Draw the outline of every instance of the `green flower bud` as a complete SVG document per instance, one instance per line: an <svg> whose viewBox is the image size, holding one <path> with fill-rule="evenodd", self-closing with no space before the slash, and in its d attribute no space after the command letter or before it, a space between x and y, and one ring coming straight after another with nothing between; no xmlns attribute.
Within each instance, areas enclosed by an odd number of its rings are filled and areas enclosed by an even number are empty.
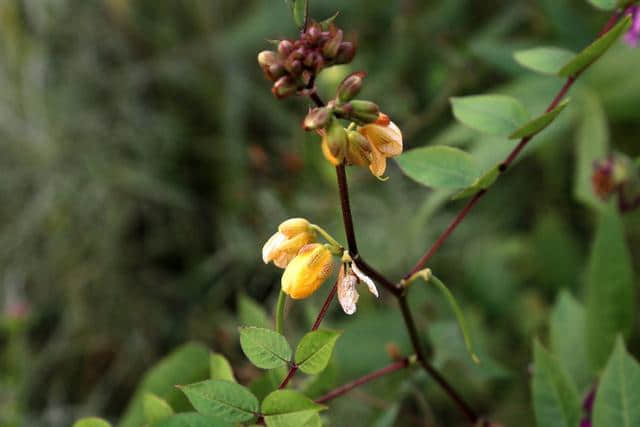
<svg viewBox="0 0 640 427"><path fill-rule="evenodd" d="M351 110L349 113L349 116L364 123L370 123L375 121L378 119L380 112L378 105L370 101L362 100L354 100L349 103Z"/></svg>
<svg viewBox="0 0 640 427"><path fill-rule="evenodd" d="M344 79L338 88L337 93L337 97L339 102L343 103L348 102L356 96L359 92L362 86L364 77L367 76L365 72L360 71L351 74Z"/></svg>
<svg viewBox="0 0 640 427"><path fill-rule="evenodd" d="M329 151L334 158L336 160L341 162L345 154L347 143L347 135L345 130L342 126L339 121L334 119L329 124L326 134L326 144Z"/></svg>

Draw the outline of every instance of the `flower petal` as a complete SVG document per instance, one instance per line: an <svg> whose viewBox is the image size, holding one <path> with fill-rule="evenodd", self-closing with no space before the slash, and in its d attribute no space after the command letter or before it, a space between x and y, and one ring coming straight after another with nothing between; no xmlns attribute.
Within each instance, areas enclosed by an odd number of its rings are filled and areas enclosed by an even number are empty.
<svg viewBox="0 0 640 427"><path fill-rule="evenodd" d="M265 244L262 249L262 257L265 264L269 263L274 257L276 251L287 239L285 235L279 232L277 232L269 238Z"/></svg>
<svg viewBox="0 0 640 427"><path fill-rule="evenodd" d="M338 283L337 291L338 299L343 310L348 315L353 315L356 311L356 304L359 298L359 295L356 289L357 278L351 273L344 274L344 265L343 265Z"/></svg>
<svg viewBox="0 0 640 427"><path fill-rule="evenodd" d="M351 265L352 271L354 272L358 279L359 279L366 284L370 292L377 297L379 297L379 294L377 289L372 279L363 273L357 266L355 262L354 261Z"/></svg>
<svg viewBox="0 0 640 427"><path fill-rule="evenodd" d="M369 167L372 174L378 177L382 176L386 169L386 160L385 156L378 151L372 144L371 149L371 163Z"/></svg>

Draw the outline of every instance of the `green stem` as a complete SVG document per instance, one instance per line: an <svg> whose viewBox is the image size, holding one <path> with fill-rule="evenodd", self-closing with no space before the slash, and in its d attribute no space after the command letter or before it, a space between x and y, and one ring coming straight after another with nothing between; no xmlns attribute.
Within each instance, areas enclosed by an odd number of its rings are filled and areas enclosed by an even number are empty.
<svg viewBox="0 0 640 427"><path fill-rule="evenodd" d="M343 248L343 246L325 230L319 226L315 224L311 224L311 228L317 232L323 237L336 249L341 252L342 252Z"/></svg>
<svg viewBox="0 0 640 427"><path fill-rule="evenodd" d="M275 328L278 333L283 334L284 320L284 311L286 299L286 295L284 291L280 290L276 308L276 315Z"/></svg>

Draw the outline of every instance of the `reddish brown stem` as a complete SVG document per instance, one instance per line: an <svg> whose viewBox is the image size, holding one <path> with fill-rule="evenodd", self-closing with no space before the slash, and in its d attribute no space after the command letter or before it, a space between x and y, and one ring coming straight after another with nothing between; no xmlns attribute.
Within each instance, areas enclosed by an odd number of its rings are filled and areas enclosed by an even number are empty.
<svg viewBox="0 0 640 427"><path fill-rule="evenodd" d="M336 280L321 309L310 331L314 331L318 329L326 314L336 294L337 290L337 286L338 282ZM284 389L295 375L298 369L297 365L294 363L292 363L287 375L280 385L278 389Z"/></svg>
<svg viewBox="0 0 640 427"><path fill-rule="evenodd" d="M487 190L483 189L476 193L474 197L467 203L456 217L442 233L433 245L417 263L405 277L405 279L423 268L430 259L453 232L479 200L486 194ZM554 109L566 95L577 79L588 67L588 66L573 76L570 76L549 105L545 111L548 112ZM513 149L504 161L500 164L499 168L500 174L504 173L534 136L528 136L521 139L517 146ZM600 37L611 29L623 14L619 10L608 21L598 35Z"/></svg>
<svg viewBox="0 0 640 427"><path fill-rule="evenodd" d="M329 392L314 401L317 403L322 404L347 393L357 387L379 378L383 376L405 368L409 366L409 358L403 358L385 367L370 373L351 382L345 384Z"/></svg>
<svg viewBox="0 0 640 427"><path fill-rule="evenodd" d="M339 190L341 206L346 237L349 250L352 257L358 256L358 251L352 217L349 198L345 167L344 163L336 166L336 173Z"/></svg>

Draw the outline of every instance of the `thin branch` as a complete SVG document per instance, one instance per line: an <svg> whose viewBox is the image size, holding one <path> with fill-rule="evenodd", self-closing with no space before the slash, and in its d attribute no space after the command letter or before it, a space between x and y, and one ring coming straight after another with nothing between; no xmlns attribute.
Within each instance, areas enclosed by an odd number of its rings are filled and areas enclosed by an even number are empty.
<svg viewBox="0 0 640 427"><path fill-rule="evenodd" d="M480 418L453 387L437 370L428 360L422 348L419 335L408 303L406 295L402 295L398 300L400 304L400 308L409 334L412 345L416 353L419 362L424 369L440 386L444 391L471 423L475 425Z"/></svg>
<svg viewBox="0 0 640 427"><path fill-rule="evenodd" d="M383 376L405 368L409 366L409 358L403 358L385 367L370 373L351 382L345 384L329 392L314 401L317 403L322 404L347 393L357 387L379 378Z"/></svg>
<svg viewBox="0 0 640 427"><path fill-rule="evenodd" d="M428 261L453 232L479 200L485 195L488 190L484 189L476 193L474 197L466 204L460 212L438 238L431 248L429 249L405 277L407 278L424 267ZM575 75L569 77L547 108L546 112L553 110L561 101L566 95L577 79L590 65L590 64ZM500 164L499 169L500 173L503 174L534 136L528 136L521 139L517 146L511 152L504 161ZM608 32L616 23L624 13L618 10L608 21L598 35L599 37Z"/></svg>
<svg viewBox="0 0 640 427"><path fill-rule="evenodd" d="M314 331L318 329L326 314L331 303L336 295L338 282L336 280L321 309L310 331ZM295 375L299 367L294 363L292 363L289 370L287 375L282 382L279 387L279 389L284 389Z"/></svg>
<svg viewBox="0 0 640 427"><path fill-rule="evenodd" d="M342 214L349 252L352 258L358 255L358 251L350 206L347 181L345 167L344 163L342 163L336 167L336 173L339 190Z"/></svg>

